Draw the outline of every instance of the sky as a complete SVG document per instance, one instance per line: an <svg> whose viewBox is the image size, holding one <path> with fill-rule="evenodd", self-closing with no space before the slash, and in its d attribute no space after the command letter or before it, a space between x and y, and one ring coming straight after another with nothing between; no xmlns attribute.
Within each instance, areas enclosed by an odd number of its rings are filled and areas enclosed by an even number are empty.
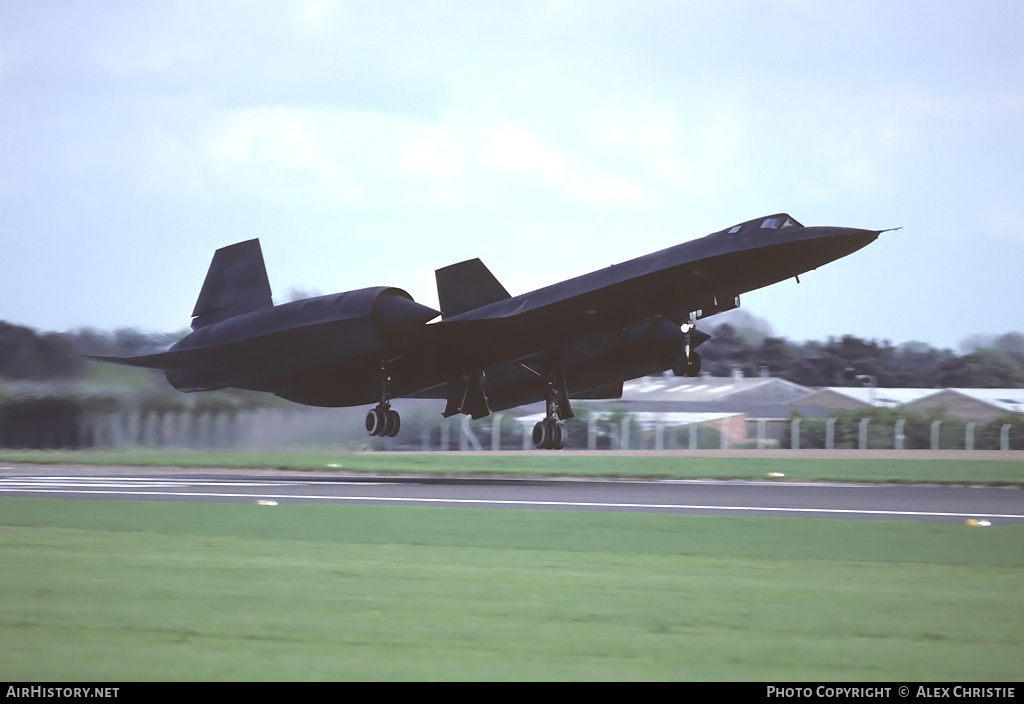
<svg viewBox="0 0 1024 704"><path fill-rule="evenodd" d="M0 319L44 330L133 327L168 332L185 329L214 249L258 236L276 301L379 285L397 286L437 308L433 269L479 256L513 295L683 242L762 215L785 211L804 224L880 229L900 226L865 249L802 277L745 295L742 306L794 342L843 335L954 348L969 335L1024 331L1024 5L1016 0L662 2L583 0L491 2L295 1L31 2L0 0Z"/></svg>

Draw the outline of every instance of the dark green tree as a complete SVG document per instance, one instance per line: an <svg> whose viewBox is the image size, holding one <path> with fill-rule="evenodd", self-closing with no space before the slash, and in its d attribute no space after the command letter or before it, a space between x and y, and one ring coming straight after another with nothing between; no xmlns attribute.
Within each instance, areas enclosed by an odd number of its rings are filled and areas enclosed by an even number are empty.
<svg viewBox="0 0 1024 704"><path fill-rule="evenodd" d="M83 361L77 356L76 351L67 336L57 333L48 333L40 335L30 328L0 322L0 376L10 379L41 380L72 377L81 373L84 367Z"/></svg>
<svg viewBox="0 0 1024 704"><path fill-rule="evenodd" d="M1006 354L992 349L979 349L962 357L945 360L940 366L940 385L944 387L993 388L1024 388L1024 366Z"/></svg>

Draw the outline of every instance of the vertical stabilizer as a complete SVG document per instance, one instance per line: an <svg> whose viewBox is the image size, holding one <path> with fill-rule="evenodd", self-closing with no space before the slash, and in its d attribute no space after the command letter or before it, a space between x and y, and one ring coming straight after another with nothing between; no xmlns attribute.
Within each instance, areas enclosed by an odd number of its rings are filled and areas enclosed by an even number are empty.
<svg viewBox="0 0 1024 704"><path fill-rule="evenodd" d="M471 259L439 269L435 271L439 302L444 319L512 297L507 291L479 259Z"/></svg>
<svg viewBox="0 0 1024 704"><path fill-rule="evenodd" d="M254 239L220 248L216 251L192 314L193 318L192 329L197 329L248 312L273 306L271 291L259 241Z"/></svg>

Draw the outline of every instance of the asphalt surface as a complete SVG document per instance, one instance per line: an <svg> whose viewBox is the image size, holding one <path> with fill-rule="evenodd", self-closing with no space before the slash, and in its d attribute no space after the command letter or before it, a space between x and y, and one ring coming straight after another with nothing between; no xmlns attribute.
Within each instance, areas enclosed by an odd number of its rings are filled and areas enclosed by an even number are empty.
<svg viewBox="0 0 1024 704"><path fill-rule="evenodd" d="M588 510L742 516L773 515L804 517L962 522L969 519L989 521L993 524L1024 524L1024 490L1015 488L761 481L673 480L648 481L544 479L329 476L258 470L208 470L202 471L114 468L108 467L0 466L0 496L87 499L242 503L275 502L279 504L308 503L363 505L424 506L563 510Z"/></svg>

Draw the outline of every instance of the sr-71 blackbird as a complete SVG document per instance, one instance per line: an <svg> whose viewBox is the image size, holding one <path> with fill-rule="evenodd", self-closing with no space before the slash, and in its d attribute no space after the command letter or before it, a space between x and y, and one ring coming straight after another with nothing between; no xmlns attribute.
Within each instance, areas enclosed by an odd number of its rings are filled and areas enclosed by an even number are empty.
<svg viewBox="0 0 1024 704"><path fill-rule="evenodd" d="M193 312L192 332L165 352L135 357L94 357L103 361L163 370L172 386L186 392L236 388L268 392L300 404L336 407L375 403L364 421L369 435L395 437L401 420L391 401L400 397L445 399L444 417L462 413L478 419L496 411L540 401L546 402L545 418L532 429L537 448L562 449L566 435L560 421L573 417L570 399L619 399L624 381L670 369L677 375L697 376L702 364L696 348L711 337L695 328L695 321L739 306L741 294L792 278L865 247L885 231L835 227L805 227L784 213L749 221L672 247L515 297L511 296L479 259L470 259L435 271L440 312L418 303L399 287L373 287L274 305L259 242L256 238L216 250Z"/></svg>

